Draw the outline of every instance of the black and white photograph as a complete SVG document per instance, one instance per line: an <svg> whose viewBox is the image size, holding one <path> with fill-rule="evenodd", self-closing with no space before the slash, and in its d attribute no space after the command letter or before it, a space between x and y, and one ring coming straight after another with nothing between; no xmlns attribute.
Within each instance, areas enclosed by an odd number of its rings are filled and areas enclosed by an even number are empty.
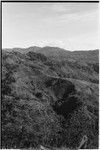
<svg viewBox="0 0 100 150"><path fill-rule="evenodd" d="M1 62L1 137L1 149L33 150L64 150L95 149L95 150L99 149L99 38L99 1L25 1L2 1L2 39Z"/></svg>

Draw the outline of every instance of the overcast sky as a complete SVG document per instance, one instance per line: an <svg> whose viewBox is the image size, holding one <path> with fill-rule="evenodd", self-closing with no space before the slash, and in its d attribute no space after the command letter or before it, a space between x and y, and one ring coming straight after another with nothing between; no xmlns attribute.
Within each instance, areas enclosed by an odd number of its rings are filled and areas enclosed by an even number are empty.
<svg viewBox="0 0 100 150"><path fill-rule="evenodd" d="M95 49L99 48L98 43L98 30L99 22L98 24L99 18L98 20L99 14L99 3L20 3L16 2L18 3L2 3L2 47L5 48L21 47L38 46L56 46L70 50L86 50Z"/></svg>

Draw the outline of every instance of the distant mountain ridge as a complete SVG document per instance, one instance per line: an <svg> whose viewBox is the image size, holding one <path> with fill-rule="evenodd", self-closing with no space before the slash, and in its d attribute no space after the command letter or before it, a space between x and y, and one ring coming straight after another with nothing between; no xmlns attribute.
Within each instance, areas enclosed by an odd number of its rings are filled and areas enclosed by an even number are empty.
<svg viewBox="0 0 100 150"><path fill-rule="evenodd" d="M48 46L41 47L37 46L29 46L31 47L21 48L23 47L19 48L21 47L9 48L4 48L1 50L10 51L20 51L20 49L22 53L23 52L25 51L25 53L27 49L27 53L29 51L34 51L35 52L42 49L42 50L46 51L44 50L50 50L53 51L51 50L55 51L55 50L59 51L64 50L62 51L76 52L80 52L84 51L82 52L93 51L97 51L100 49L93 49L89 50L91 49L85 50L80 50L82 49L78 50L71 50L73 51L70 50L58 47Z"/></svg>
<svg viewBox="0 0 100 150"><path fill-rule="evenodd" d="M87 59L92 58L92 54L94 59L95 57L95 60L92 59L91 61L98 61L99 59L99 49L82 51L83 50L78 51L80 50L76 51L71 51L67 50L57 47L52 47L48 46L42 47L32 46L34 47L22 48L18 48L6 49L2 49L9 52L12 51L18 51L22 53L27 53L31 51L38 53L41 53L45 55L46 56L51 57L55 59L55 58L58 59L64 59L68 58L73 59L71 58L78 59L79 59L80 56L80 60L84 57L90 57Z"/></svg>

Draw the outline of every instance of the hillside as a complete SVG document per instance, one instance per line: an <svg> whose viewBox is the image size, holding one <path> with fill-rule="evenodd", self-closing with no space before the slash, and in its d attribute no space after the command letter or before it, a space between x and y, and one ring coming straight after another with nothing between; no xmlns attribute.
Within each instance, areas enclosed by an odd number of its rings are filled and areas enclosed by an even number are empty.
<svg viewBox="0 0 100 150"><path fill-rule="evenodd" d="M39 145L43 145L49 147L62 147L73 148L73 149L77 148L83 136L86 135L88 138L87 149L98 149L98 134L99 104L99 63L99 50L87 51L76 51L72 52L64 50L59 48L47 47L42 48L36 47L32 47L25 49L10 49L2 50L2 148L23 148L38 147Z"/></svg>

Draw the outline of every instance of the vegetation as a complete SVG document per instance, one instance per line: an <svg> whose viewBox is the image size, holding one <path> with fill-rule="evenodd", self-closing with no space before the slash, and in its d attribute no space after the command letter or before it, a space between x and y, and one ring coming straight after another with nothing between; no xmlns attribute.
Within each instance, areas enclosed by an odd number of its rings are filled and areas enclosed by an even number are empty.
<svg viewBox="0 0 100 150"><path fill-rule="evenodd" d="M71 148L75 149L79 144L83 136L86 135L88 138L87 149L98 149L98 141L99 127L98 123L99 117L98 99L99 91L98 87L99 81L99 69L98 50L90 51L81 51L73 52L62 50L64 49L49 47L40 48L34 47L26 49L19 49L6 50L2 50L2 148L28 148L32 147L35 148L41 145L49 147L58 147L56 148L64 147Z"/></svg>

